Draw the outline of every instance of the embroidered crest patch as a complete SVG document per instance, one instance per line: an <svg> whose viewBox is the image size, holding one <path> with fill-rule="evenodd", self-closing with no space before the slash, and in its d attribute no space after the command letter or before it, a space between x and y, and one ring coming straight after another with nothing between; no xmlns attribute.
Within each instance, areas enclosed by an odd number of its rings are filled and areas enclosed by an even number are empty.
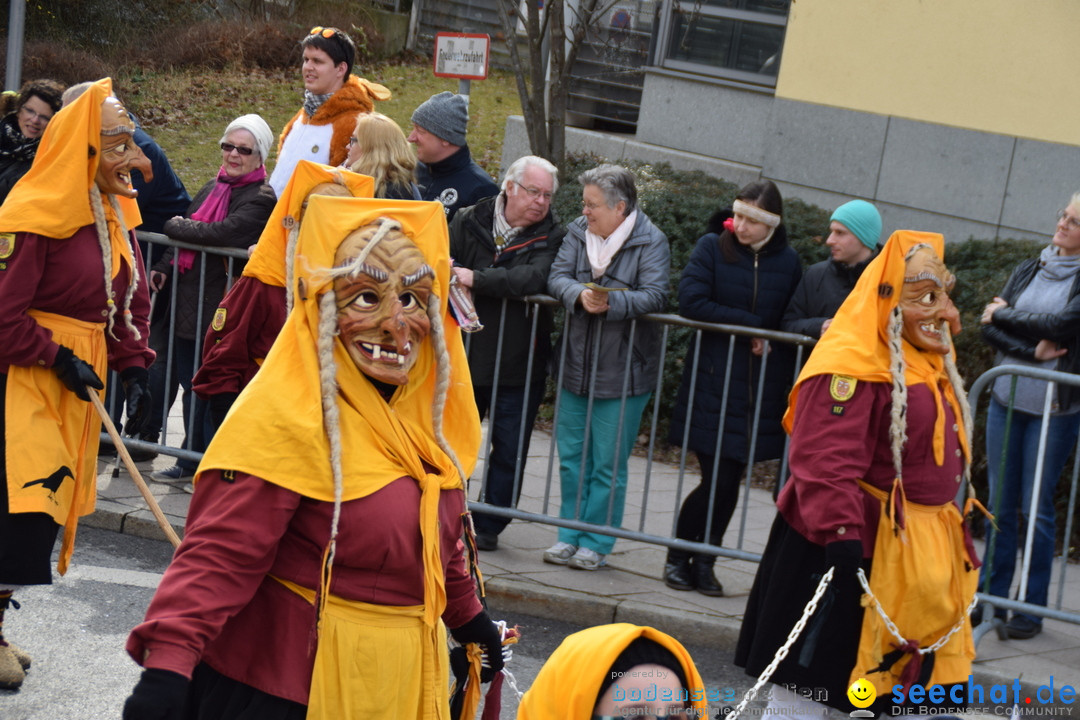
<svg viewBox="0 0 1080 720"><path fill-rule="evenodd" d="M226 308L220 307L217 308L213 317L212 324L211 326L214 331L219 332L225 328L227 312Z"/></svg>
<svg viewBox="0 0 1080 720"><path fill-rule="evenodd" d="M830 382L830 394L833 400L843 402L851 399L855 391L857 384L857 380L851 376L841 375L833 375Z"/></svg>
<svg viewBox="0 0 1080 720"><path fill-rule="evenodd" d="M15 233L0 233L0 259L6 259L10 257L14 250L15 246Z"/></svg>

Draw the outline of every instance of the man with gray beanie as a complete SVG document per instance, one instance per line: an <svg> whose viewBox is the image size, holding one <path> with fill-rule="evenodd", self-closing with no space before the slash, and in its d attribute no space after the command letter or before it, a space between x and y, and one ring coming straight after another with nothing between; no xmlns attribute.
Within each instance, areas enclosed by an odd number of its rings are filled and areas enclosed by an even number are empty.
<svg viewBox="0 0 1080 720"><path fill-rule="evenodd" d="M468 117L468 102L465 96L445 91L433 96L416 108L411 118L413 128L407 139L415 144L418 159L417 180L424 200L437 200L443 204L449 223L459 208L472 206L481 200L498 194L499 189L492 179L472 158L466 140Z"/></svg>
<svg viewBox="0 0 1080 720"><path fill-rule="evenodd" d="M826 241L831 253L831 258L815 264L808 268L790 300L782 322L782 330L818 338L825 332L836 312L854 286L860 275L878 251L882 225L881 217L875 206L866 201L857 199L839 206L830 218L829 235Z"/></svg>

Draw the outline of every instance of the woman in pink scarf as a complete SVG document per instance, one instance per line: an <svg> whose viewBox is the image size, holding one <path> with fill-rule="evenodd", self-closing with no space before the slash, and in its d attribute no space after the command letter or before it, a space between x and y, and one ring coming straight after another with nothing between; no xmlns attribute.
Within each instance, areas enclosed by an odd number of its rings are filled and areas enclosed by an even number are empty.
<svg viewBox="0 0 1080 720"><path fill-rule="evenodd" d="M184 388L183 408L185 420L192 418L191 402L195 401L193 426L189 425L184 448L202 452L209 440L203 431L205 409L190 389L197 362L196 344L204 335L231 279L239 276L243 265L220 255L206 254L205 264L195 250L170 248L150 272L150 287L159 294L156 306L166 305L166 299L176 303L168 312L156 312L157 318L151 329L151 344L159 355L149 374L155 405L147 440L156 442L165 410L174 401L178 383ZM274 139L271 129L259 115L248 114L231 121L221 139L222 164L215 179L204 185L194 198L186 217L174 217L165 223L164 232L174 240L215 248L247 248L257 241L275 205L275 194L266 181L265 161ZM153 474L159 480L179 480L193 475L196 464L179 459L176 466ZM173 338L169 383L166 387L166 361L169 349L170 321Z"/></svg>

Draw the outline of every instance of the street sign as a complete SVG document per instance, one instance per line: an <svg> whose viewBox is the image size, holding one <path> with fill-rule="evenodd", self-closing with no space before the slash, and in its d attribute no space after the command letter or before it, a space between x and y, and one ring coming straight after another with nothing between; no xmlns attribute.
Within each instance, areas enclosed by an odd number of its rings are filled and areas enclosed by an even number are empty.
<svg viewBox="0 0 1080 720"><path fill-rule="evenodd" d="M441 77L451 77L466 80L481 80L487 78L490 49L490 36L486 34L474 34L441 32L436 34L434 53L434 75Z"/></svg>

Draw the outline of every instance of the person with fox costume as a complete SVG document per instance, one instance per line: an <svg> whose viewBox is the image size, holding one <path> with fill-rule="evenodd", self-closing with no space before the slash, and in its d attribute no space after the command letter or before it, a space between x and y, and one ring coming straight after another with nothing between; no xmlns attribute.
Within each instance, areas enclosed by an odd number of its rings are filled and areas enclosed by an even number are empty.
<svg viewBox="0 0 1080 720"><path fill-rule="evenodd" d="M861 677L875 686L878 698L870 711L888 713L895 686L963 683L968 679L974 654L969 612L976 588L978 562L964 518L976 504L969 481L971 419L950 336L960 330L959 315L949 296L955 279L944 266L944 238L938 234L898 230L868 266L804 366L791 393L784 423L790 435L790 479L777 498L778 511L747 605L734 661L754 677L761 673L782 646L828 568L833 568L833 579L801 636L772 676L774 715L821 716L827 709L782 686L826 689L828 705L850 712L846 690ZM885 625L878 608L896 624L902 637L897 639ZM871 593L865 594L856 574L861 567L867 574ZM964 490L969 494L962 512L955 500Z"/></svg>
<svg viewBox="0 0 1080 720"><path fill-rule="evenodd" d="M500 633L480 604L463 552L464 482L475 463L481 435L460 331L450 318L446 300L450 274L447 229L440 204L321 196L310 197L295 255L294 306L266 361L233 406L200 464L184 539L152 600L144 622L132 631L127 652L146 669L124 707L124 720L159 718L218 719L449 718L447 628L458 642L480 644L493 672L502 668Z"/></svg>
<svg viewBox="0 0 1080 720"><path fill-rule="evenodd" d="M333 166L339 166L347 157L350 137L355 126L357 115L374 111L374 101L390 100L392 93L384 86L351 74L356 54L355 46L348 34L338 28L317 26L300 42L303 52L302 77L305 87L304 104L284 127L280 136L276 163L269 182L277 195L281 196L299 160L303 159Z"/></svg>
<svg viewBox="0 0 1080 720"><path fill-rule="evenodd" d="M221 301L205 334L201 364L193 379L193 390L208 403L211 427L215 433L233 402L261 365L284 323L293 301L289 288L293 279L293 261L302 218L310 195L318 194L373 198L373 178L301 159L276 205L239 279Z"/></svg>
<svg viewBox="0 0 1080 720"><path fill-rule="evenodd" d="M57 568L62 576L70 563L79 517L93 513L96 499L97 455L101 421L90 402L90 392L101 394L108 369L118 370L127 394L128 427L137 432L149 414L148 368L155 356L147 347L149 298L141 254L132 231L141 221L130 184L130 171L136 168L150 176L150 164L132 139L135 127L124 108L113 96L109 78L94 83L82 97L56 114L45 130L33 166L15 186L0 210L0 384L4 486L0 501L0 687L15 688L22 683L31 658L2 639L3 616L19 586L52 583L51 555L60 527L65 528Z"/></svg>

